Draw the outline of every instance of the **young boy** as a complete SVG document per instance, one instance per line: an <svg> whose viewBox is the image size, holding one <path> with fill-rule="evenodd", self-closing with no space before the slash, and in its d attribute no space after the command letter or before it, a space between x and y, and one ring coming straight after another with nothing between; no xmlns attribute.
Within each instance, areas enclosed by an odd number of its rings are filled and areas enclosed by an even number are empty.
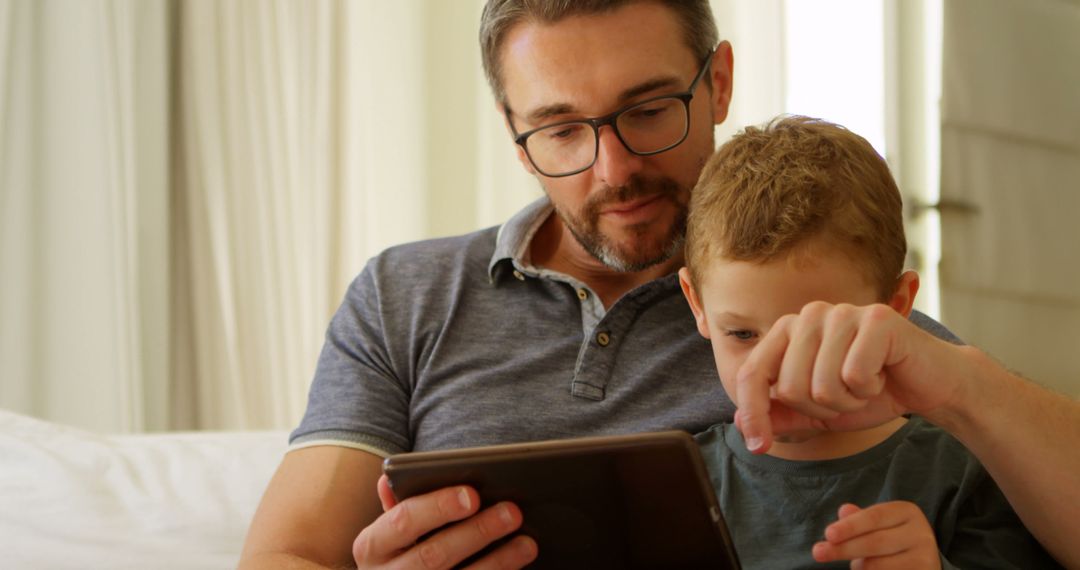
<svg viewBox="0 0 1080 570"><path fill-rule="evenodd" d="M900 194L884 162L864 139L836 125L800 116L779 119L764 128L748 128L718 150L707 164L693 194L686 243L686 266L679 278L703 336L710 339L723 386L737 406L736 373L758 342L782 316L806 311L881 304L906 317L910 313L919 283L916 273L902 270L906 251ZM860 431L810 431L777 439L764 456L751 453L736 426L721 424L697 436L744 568L785 568L833 566L867 568L1044 568L1057 566L1029 534L978 461L956 439L914 415ZM829 343L849 332L819 330L800 335L798 342ZM784 362L784 366L814 366L814 374L827 374L828 363ZM861 404L851 393L825 393L819 397L851 400L853 409ZM840 520L829 525L836 512Z"/></svg>

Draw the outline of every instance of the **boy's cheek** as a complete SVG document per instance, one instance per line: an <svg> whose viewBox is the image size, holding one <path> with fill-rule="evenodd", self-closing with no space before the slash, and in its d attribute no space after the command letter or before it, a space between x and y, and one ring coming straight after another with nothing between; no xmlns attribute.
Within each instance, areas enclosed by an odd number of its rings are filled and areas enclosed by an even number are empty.
<svg viewBox="0 0 1080 570"><path fill-rule="evenodd" d="M736 350L731 350L725 346L725 336L719 336L714 333L712 342L715 362L718 374L725 390L732 401L738 407L738 403L735 399L735 378L740 366L745 360L747 356L746 351Z"/></svg>

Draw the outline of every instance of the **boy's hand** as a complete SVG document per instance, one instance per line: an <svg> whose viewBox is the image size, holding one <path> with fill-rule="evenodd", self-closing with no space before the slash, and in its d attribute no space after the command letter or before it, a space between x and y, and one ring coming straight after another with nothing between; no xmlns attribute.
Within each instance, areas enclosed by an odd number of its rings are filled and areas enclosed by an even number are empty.
<svg viewBox="0 0 1080 570"><path fill-rule="evenodd" d="M926 416L958 397L961 358L953 354L958 348L932 336L886 305L854 306L814 302L805 306L799 314L785 316L777 320L743 363L736 377L736 398L738 409L735 419L751 451L762 454L771 447L774 432L782 434L810 430L846 431L875 427L911 411Z"/></svg>
<svg viewBox="0 0 1080 570"><path fill-rule="evenodd" d="M923 512L913 503L905 501L896 501L873 505L865 510L848 503L839 508L839 520L828 526L825 531L825 540L814 545L812 552L815 561L822 563L840 560L852 560L852 568L864 570L889 569L941 569L940 555L933 531Z"/></svg>

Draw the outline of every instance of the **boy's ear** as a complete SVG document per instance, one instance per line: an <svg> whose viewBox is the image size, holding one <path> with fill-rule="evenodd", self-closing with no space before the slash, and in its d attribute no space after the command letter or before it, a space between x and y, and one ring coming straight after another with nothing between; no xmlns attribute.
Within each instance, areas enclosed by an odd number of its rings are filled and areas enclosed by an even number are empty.
<svg viewBox="0 0 1080 570"><path fill-rule="evenodd" d="M919 276L915 271L909 270L903 272L899 279L895 292L888 302L889 306L906 318L909 317L913 309L914 301L920 285Z"/></svg>
<svg viewBox="0 0 1080 570"><path fill-rule="evenodd" d="M704 309L692 284L688 268L682 267L678 272L681 289L691 309L695 319L699 334L705 338L710 339L710 335Z"/></svg>
<svg viewBox="0 0 1080 570"><path fill-rule="evenodd" d="M496 102L496 110L502 119L504 126L511 138L511 143L514 146L518 160L529 174L536 175L537 173L531 162L525 152L524 148L513 141L514 134L513 129L509 121L509 115L504 104Z"/></svg>

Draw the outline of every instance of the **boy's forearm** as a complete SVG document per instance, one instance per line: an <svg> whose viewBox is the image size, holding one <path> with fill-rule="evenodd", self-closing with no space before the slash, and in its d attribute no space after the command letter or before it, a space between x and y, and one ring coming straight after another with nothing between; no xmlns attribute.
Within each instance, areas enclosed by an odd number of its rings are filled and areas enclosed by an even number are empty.
<svg viewBox="0 0 1080 570"><path fill-rule="evenodd" d="M927 414L927 418L950 432L967 446L984 465L1027 527L1053 556L1068 567L1080 567L1080 544L1073 531L1076 520L1080 520L1080 450L1076 444L1080 439L1080 402L1043 388L1006 370L982 351L971 347L957 347L959 368L950 370L962 379L955 399L942 409Z"/></svg>

